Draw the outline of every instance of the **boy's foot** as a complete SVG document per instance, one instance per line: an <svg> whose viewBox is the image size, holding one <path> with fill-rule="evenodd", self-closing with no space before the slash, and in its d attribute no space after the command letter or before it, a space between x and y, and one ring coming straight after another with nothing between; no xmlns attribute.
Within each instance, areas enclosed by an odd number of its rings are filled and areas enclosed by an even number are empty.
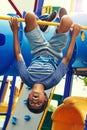
<svg viewBox="0 0 87 130"><path fill-rule="evenodd" d="M46 21L51 22L56 19L57 15L57 12L55 11L53 11L50 15L45 18L40 19L43 21ZM44 32L48 29L48 25L44 25L39 28Z"/></svg>
<svg viewBox="0 0 87 130"><path fill-rule="evenodd" d="M67 12L65 8L60 8L59 12L59 16L60 20L64 15L67 15Z"/></svg>

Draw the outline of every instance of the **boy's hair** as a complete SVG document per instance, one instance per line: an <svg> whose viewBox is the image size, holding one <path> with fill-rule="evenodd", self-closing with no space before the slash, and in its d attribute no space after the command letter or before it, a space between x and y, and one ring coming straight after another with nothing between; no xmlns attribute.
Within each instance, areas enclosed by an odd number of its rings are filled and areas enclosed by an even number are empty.
<svg viewBox="0 0 87 130"><path fill-rule="evenodd" d="M48 97L46 102L45 100L44 103L41 108L37 109L31 108L31 104L30 106L29 101L27 98L27 104L26 104L28 109L32 112L37 114L43 112L47 106L48 102ZM47 97L46 93L43 94Z"/></svg>

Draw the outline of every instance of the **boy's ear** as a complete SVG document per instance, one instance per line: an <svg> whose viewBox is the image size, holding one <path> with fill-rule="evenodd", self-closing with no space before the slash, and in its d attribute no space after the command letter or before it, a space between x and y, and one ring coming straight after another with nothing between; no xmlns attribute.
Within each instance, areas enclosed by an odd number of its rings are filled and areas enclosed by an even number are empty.
<svg viewBox="0 0 87 130"><path fill-rule="evenodd" d="M48 101L48 98L49 97L45 96L45 101Z"/></svg>

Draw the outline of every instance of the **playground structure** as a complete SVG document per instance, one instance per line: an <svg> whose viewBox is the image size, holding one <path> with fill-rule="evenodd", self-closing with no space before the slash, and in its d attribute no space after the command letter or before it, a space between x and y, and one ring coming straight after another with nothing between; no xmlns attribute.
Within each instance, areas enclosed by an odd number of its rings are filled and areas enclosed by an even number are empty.
<svg viewBox="0 0 87 130"><path fill-rule="evenodd" d="M87 26L87 20L85 19L87 16L87 14L85 14L81 13L81 14L72 15L72 17L73 23L77 23L82 25L82 29L81 32L77 38L76 43L75 49L69 66L69 70L66 76L65 88L63 98L64 99L70 95L70 90L72 85L73 75L74 74L80 75L87 76L87 60L86 56L87 46ZM5 82L6 79L8 75L14 76L13 77L12 88L11 95L11 99L13 99L14 91L15 87L14 85L16 78L18 75L16 68L16 63L13 48L13 38L11 30L9 26L8 20L10 20L10 16L15 16L15 14L9 14L6 16L4 16L0 18L0 23L2 26L2 28L0 28L0 53L1 51L0 59L4 59L2 60L0 60L0 75L4 75L5 76L3 81ZM19 37L21 49L27 66L29 65L32 58L32 56L30 52L30 47L28 42L25 36L23 31L24 29L24 23L21 23L25 21L24 20L23 18L17 18L19 19L21 28L20 27L19 33ZM50 39L52 34L54 33L55 27L55 26L59 25L57 22L58 19L56 19L56 21L52 23L46 22L42 22L42 23L38 21L39 24L49 24L51 25L48 33L44 34L48 41ZM9 121L12 108L12 102L13 102L12 100L10 101L11 105L9 105L7 117L4 124L3 130L5 130L5 129L7 126L8 121ZM41 5L40 8L37 10L36 6L34 9L34 10L37 14L39 17L41 14ZM65 54L67 47L69 43L70 37L71 39L71 34L70 32L66 48L63 51L64 55ZM19 14L18 10L16 10L17 14L17 15L21 16L23 15ZM3 90L1 91L0 89L1 94L4 89L3 87L4 85L1 87ZM38 1L41 2L41 4L42 6L43 4L43 0L42 2L40 0ZM3 53L3 52L7 52L7 48L8 50L8 56L7 53ZM2 97L0 94L0 99L1 101ZM19 111L16 111L16 115L18 112ZM22 103L23 110L25 107L24 108ZM29 115L27 115L28 117L29 119ZM14 119L13 122L14 123L15 123ZM10 0L8 1L12 2ZM20 118L22 116L21 114ZM25 121L21 122L22 123ZM37 4L39 4L40 5L40 3ZM52 8L49 10L51 10ZM40 128L38 129L40 130ZM9 60L6 60L7 59ZM24 124L25 126L25 123Z"/></svg>

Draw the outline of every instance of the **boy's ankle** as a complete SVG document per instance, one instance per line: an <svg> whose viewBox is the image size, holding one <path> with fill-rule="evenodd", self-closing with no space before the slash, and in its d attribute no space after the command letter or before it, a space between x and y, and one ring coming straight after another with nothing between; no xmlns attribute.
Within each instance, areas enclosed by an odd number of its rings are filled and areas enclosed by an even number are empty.
<svg viewBox="0 0 87 130"><path fill-rule="evenodd" d="M55 20L57 16L57 12L55 11L54 10L51 14L46 17L41 19L42 21L46 21L51 22ZM46 32L48 29L48 25L45 25L39 28L44 32Z"/></svg>
<svg viewBox="0 0 87 130"><path fill-rule="evenodd" d="M59 17L61 21L61 18L65 15L67 15L67 12L65 8L60 8L59 11Z"/></svg>

